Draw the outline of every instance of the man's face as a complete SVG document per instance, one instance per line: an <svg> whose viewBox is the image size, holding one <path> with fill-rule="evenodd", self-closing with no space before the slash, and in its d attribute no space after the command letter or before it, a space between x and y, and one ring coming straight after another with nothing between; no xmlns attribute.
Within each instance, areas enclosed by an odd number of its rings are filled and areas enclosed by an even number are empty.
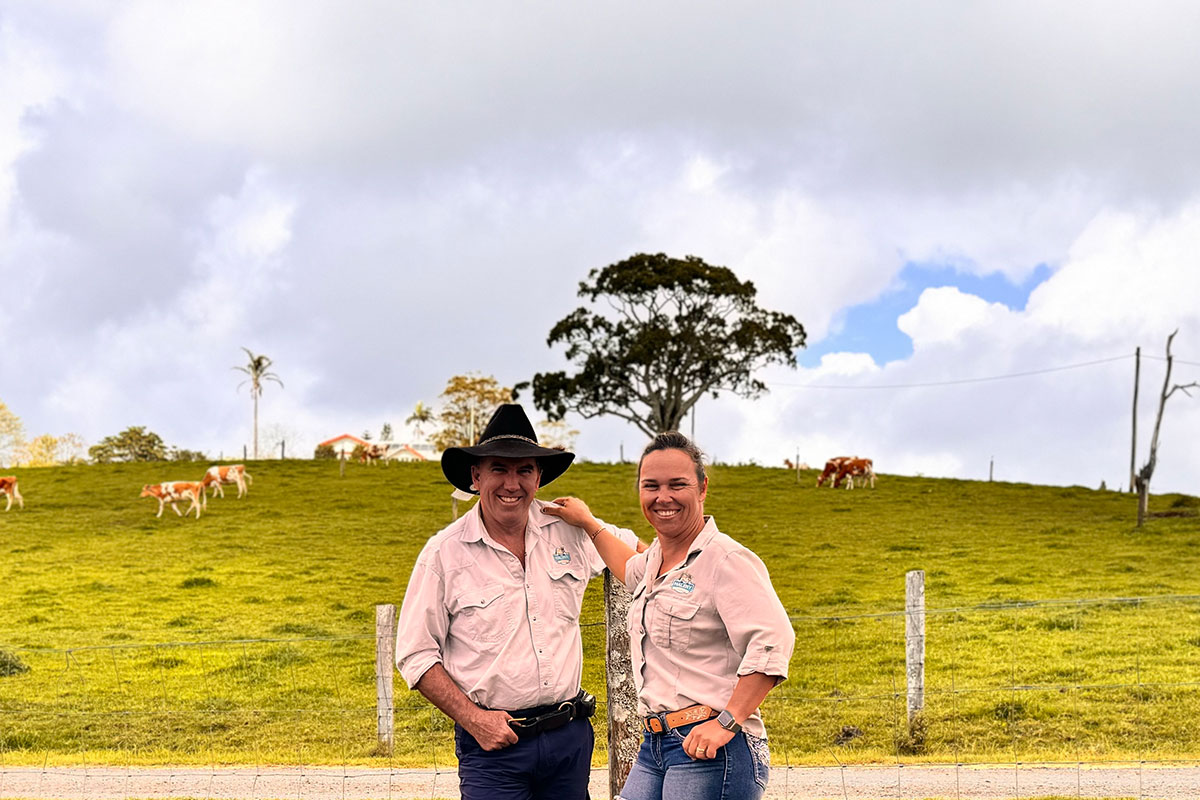
<svg viewBox="0 0 1200 800"><path fill-rule="evenodd" d="M479 491L481 508L486 524L496 525L502 529L523 528L528 518L528 510L539 486L541 473L536 460L532 458L503 458L487 457L471 468L472 479Z"/></svg>

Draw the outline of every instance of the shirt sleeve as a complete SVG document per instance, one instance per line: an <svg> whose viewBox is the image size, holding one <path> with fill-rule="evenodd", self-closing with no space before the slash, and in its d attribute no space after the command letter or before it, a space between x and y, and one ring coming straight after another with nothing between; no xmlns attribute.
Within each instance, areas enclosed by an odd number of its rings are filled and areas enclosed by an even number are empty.
<svg viewBox="0 0 1200 800"><path fill-rule="evenodd" d="M638 542L636 534L632 531L601 521L602 526L631 548L636 551ZM606 567L605 563L590 541L586 546L588 564L591 571L590 577L594 577L602 573ZM588 533L584 531L584 539L589 538Z"/></svg>
<svg viewBox="0 0 1200 800"><path fill-rule="evenodd" d="M795 641L795 634L787 613L773 588L765 564L752 552L744 548L728 553L716 572L720 588L716 595L716 608L725 625L732 644L741 657L736 675L741 676L757 672L786 679Z"/></svg>
<svg viewBox="0 0 1200 800"><path fill-rule="evenodd" d="M431 541L421 552L414 567L402 604L397 625L396 664L408 687L412 689L430 667L443 662L442 648L448 634L449 618L445 602L444 579L436 557L436 550Z"/></svg>
<svg viewBox="0 0 1200 800"><path fill-rule="evenodd" d="M637 587L642 580L645 574L647 566L648 556L650 549L640 553L636 553L627 560L625 567L625 573L624 582L626 589L632 593Z"/></svg>

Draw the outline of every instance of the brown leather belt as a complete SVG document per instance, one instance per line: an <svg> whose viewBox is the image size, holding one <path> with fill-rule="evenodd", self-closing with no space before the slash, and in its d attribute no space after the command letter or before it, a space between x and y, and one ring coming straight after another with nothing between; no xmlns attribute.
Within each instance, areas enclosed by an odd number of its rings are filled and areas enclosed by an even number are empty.
<svg viewBox="0 0 1200 800"><path fill-rule="evenodd" d="M645 730L654 733L659 733L686 725L707 720L717 715L717 711L705 705L696 705L691 707L671 712L665 712L645 717L643 721Z"/></svg>

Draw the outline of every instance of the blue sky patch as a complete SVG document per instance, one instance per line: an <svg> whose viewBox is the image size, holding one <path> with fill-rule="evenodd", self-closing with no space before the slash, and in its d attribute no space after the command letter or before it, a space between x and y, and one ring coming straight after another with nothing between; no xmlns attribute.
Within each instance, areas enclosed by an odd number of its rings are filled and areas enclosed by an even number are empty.
<svg viewBox="0 0 1200 800"><path fill-rule="evenodd" d="M916 305L921 294L926 288L952 286L990 302L1001 303L1013 310L1023 310L1033 289L1049 278L1052 273L1048 266L1041 264L1021 283L1016 284L1000 273L979 276L961 272L950 266L909 262L898 276L895 286L873 301L843 309L835 318L835 331L819 342L812 343L797 355L800 366L811 368L819 365L822 355L833 352L866 352L879 364L909 357L913 353L912 340L897 327L897 319Z"/></svg>

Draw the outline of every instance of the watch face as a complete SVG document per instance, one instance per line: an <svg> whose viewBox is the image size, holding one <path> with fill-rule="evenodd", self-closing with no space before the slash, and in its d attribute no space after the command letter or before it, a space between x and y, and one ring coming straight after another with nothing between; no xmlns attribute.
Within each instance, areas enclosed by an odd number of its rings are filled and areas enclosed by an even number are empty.
<svg viewBox="0 0 1200 800"><path fill-rule="evenodd" d="M737 723L731 713L726 710L720 713L717 718L718 724L727 730L738 732L742 727Z"/></svg>

